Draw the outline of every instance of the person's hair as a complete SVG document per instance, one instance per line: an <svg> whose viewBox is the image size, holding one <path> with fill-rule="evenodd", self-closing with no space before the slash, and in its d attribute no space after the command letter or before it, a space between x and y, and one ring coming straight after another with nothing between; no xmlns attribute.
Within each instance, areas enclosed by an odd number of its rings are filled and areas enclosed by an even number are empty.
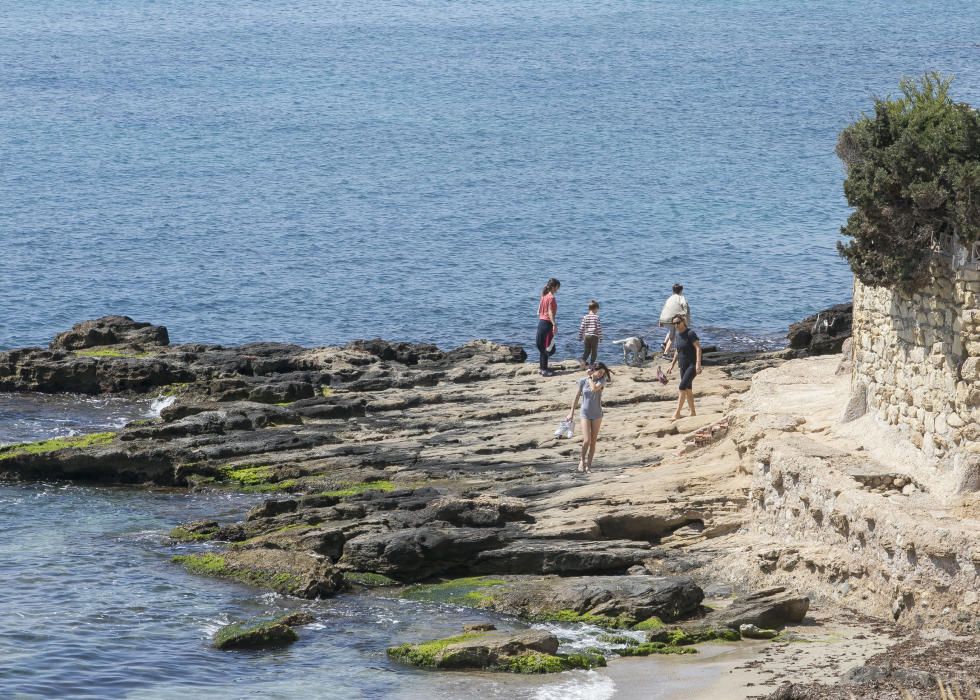
<svg viewBox="0 0 980 700"><path fill-rule="evenodd" d="M593 367L593 371L598 370L602 370L607 381L607 383L611 383L612 379L612 372L606 364L601 362L597 362Z"/></svg>
<svg viewBox="0 0 980 700"><path fill-rule="evenodd" d="M676 294L680 294L683 290L683 285L679 284L680 283L675 283L672 288L673 293Z"/></svg>
<svg viewBox="0 0 980 700"><path fill-rule="evenodd" d="M541 295L542 297L560 288L561 284L559 280L555 278L550 278L546 283L543 290Z"/></svg>
<svg viewBox="0 0 980 700"><path fill-rule="evenodd" d="M593 299L589 302L588 306L588 310L590 311L594 311L599 310L600 306L599 302Z"/></svg>
<svg viewBox="0 0 980 700"><path fill-rule="evenodd" d="M671 319L671 323L673 324L682 321L686 324L687 320L685 316L681 314L677 314Z"/></svg>

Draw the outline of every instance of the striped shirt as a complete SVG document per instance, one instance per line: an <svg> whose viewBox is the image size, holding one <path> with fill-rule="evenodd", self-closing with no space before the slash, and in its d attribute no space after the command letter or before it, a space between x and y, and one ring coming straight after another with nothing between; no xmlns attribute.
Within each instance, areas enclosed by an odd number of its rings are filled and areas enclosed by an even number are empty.
<svg viewBox="0 0 980 700"><path fill-rule="evenodd" d="M584 336L593 336L602 337L601 323L598 315L590 312L583 317L580 324L579 333L579 340L582 340Z"/></svg>

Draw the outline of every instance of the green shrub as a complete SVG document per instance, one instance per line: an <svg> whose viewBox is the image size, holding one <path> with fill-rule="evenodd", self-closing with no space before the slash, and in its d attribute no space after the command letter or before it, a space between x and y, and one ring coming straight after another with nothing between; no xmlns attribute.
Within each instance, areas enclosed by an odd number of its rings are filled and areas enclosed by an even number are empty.
<svg viewBox="0 0 980 700"><path fill-rule="evenodd" d="M949 94L951 79L932 72L917 80L905 78L900 84L902 96L896 99L875 99L874 116L864 115L841 132L836 149L847 170L843 193L854 210L841 232L852 241L837 246L863 284L915 291L928 281L932 240L951 235L965 245L980 240L980 114L967 104L954 102Z"/></svg>

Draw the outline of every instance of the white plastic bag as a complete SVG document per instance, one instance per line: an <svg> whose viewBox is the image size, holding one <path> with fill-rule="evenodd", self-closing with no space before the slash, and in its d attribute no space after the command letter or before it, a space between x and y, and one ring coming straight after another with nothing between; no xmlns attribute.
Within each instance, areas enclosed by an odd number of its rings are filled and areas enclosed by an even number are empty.
<svg viewBox="0 0 980 700"><path fill-rule="evenodd" d="M560 439L564 438L569 439L573 437L573 421L563 418L555 432L555 438Z"/></svg>

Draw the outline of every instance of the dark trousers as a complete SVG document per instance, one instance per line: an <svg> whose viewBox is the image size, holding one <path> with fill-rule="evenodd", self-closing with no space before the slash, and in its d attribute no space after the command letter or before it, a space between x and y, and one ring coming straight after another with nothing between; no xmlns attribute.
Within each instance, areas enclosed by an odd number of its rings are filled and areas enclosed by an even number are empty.
<svg viewBox="0 0 980 700"><path fill-rule="evenodd" d="M682 363L680 365L680 377L679 390L691 390L693 387L693 382L696 375L696 364L686 365Z"/></svg>
<svg viewBox="0 0 980 700"><path fill-rule="evenodd" d="M593 364L596 362L599 342L599 337L588 335L584 337L584 351L582 357L583 362L589 364Z"/></svg>
<svg viewBox="0 0 980 700"><path fill-rule="evenodd" d="M548 337L553 327L551 321L543 319L539 319L536 336L536 346L539 352L539 366L542 371L548 370L548 354L547 347Z"/></svg>

